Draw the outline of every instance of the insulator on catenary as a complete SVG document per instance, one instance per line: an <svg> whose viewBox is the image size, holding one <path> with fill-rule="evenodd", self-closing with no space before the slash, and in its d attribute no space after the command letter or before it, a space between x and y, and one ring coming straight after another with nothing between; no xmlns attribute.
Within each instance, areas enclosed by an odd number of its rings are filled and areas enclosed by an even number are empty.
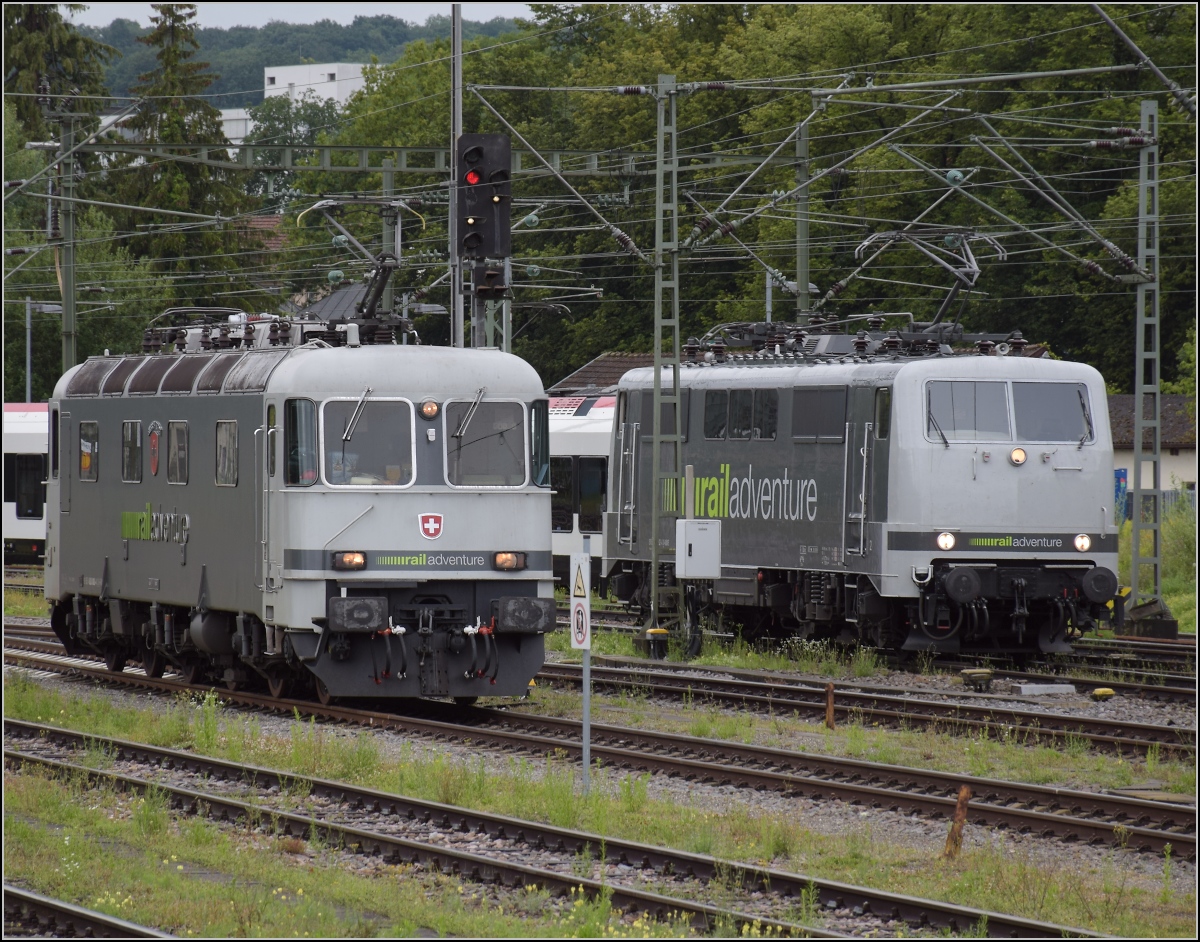
<svg viewBox="0 0 1200 942"><path fill-rule="evenodd" d="M705 83L699 83L695 86L698 90L721 91L727 90L728 84L724 82L709 82Z"/></svg>
<svg viewBox="0 0 1200 942"><path fill-rule="evenodd" d="M1102 268L1098 263L1086 259L1082 264L1085 269L1094 274L1101 275L1105 274Z"/></svg>
<svg viewBox="0 0 1200 942"><path fill-rule="evenodd" d="M645 86L622 86L617 89L617 94L632 96L651 94L651 90Z"/></svg>
<svg viewBox="0 0 1200 942"><path fill-rule="evenodd" d="M740 220L733 220L722 225L719 230L721 235L728 235L736 230L740 224Z"/></svg>
<svg viewBox="0 0 1200 942"><path fill-rule="evenodd" d="M718 222L711 214L707 214L697 221L689 237L688 241L693 242L702 236L710 228Z"/></svg>
<svg viewBox="0 0 1200 942"><path fill-rule="evenodd" d="M1124 137L1120 139L1121 146L1132 147L1153 146L1158 143L1156 138L1152 136L1146 136L1139 135L1135 136Z"/></svg>
<svg viewBox="0 0 1200 942"><path fill-rule="evenodd" d="M1138 129L1125 127L1112 127L1104 130L1104 133L1114 136L1127 136L1136 135L1139 133Z"/></svg>
<svg viewBox="0 0 1200 942"><path fill-rule="evenodd" d="M847 284L845 281L838 281L831 286L826 297L837 297L846 288Z"/></svg>
<svg viewBox="0 0 1200 942"><path fill-rule="evenodd" d="M631 254L637 254L637 249L632 239L620 229L613 227L612 232L613 237L623 249Z"/></svg>

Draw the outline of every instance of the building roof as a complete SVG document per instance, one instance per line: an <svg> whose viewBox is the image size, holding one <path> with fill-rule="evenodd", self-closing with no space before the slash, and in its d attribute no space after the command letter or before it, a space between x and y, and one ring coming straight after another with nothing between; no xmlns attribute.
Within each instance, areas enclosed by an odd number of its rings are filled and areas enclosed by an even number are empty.
<svg viewBox="0 0 1200 942"><path fill-rule="evenodd" d="M1194 397L1180 394L1165 394L1160 397L1161 423L1160 447L1196 449L1196 438ZM1108 404L1114 449L1132 450L1134 446L1134 394L1108 395ZM1152 444L1148 436L1143 441L1143 447L1149 448Z"/></svg>
<svg viewBox="0 0 1200 942"><path fill-rule="evenodd" d="M278 251L283 248L286 240L282 227L282 215L257 215L248 217L245 221L247 229L251 230L262 242L264 249L271 251Z"/></svg>
<svg viewBox="0 0 1200 942"><path fill-rule="evenodd" d="M602 354L549 388L548 392L553 395L563 396L580 393L585 390L600 391L616 385L624 374L631 369L652 366L654 361L653 353L606 352Z"/></svg>

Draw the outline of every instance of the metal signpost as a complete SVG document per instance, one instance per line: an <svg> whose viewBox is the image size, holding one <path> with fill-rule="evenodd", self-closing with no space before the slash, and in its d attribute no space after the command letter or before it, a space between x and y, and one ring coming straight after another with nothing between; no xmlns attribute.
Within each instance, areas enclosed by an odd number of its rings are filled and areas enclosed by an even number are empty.
<svg viewBox="0 0 1200 942"><path fill-rule="evenodd" d="M591 566L590 537L584 537L584 552L570 554L570 628L572 649L583 650L583 703L582 736L583 786L584 794L588 794L590 783L590 660L591 638L590 613L590 570Z"/></svg>

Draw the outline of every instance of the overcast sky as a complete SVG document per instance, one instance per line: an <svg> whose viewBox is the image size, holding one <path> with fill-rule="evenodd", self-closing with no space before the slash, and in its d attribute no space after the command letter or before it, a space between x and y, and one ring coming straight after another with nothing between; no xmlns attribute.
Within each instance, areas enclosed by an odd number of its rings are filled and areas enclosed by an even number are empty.
<svg viewBox="0 0 1200 942"><path fill-rule="evenodd" d="M204 27L262 26L273 20L295 23L313 23L327 18L348 25L357 16L389 15L422 25L430 15L451 15L451 3L397 2L310 3L281 4L275 3L197 2L197 22ZM152 11L150 3L119 2L90 3L87 10L71 18L77 23L92 26L105 26L119 18L134 20L142 26L148 26ZM462 3L463 19L483 22L496 17L529 17L528 4L500 2L496 3Z"/></svg>

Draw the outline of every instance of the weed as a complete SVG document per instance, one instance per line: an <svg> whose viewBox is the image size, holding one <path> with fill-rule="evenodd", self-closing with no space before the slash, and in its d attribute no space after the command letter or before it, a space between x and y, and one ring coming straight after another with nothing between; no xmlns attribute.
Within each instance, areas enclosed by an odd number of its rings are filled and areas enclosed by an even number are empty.
<svg viewBox="0 0 1200 942"><path fill-rule="evenodd" d="M648 787L649 775L630 775L625 776L619 784L620 803L624 811L631 814L641 812L646 807L648 799Z"/></svg>
<svg viewBox="0 0 1200 942"><path fill-rule="evenodd" d="M1161 747L1159 743L1155 742L1148 745L1145 761L1146 770L1149 775L1156 776L1161 765Z"/></svg>
<svg viewBox="0 0 1200 942"><path fill-rule="evenodd" d="M220 708L220 702L215 692L210 689L196 706L198 713L194 724L193 739L195 748L202 752L213 752L217 749L219 728L218 715Z"/></svg>
<svg viewBox="0 0 1200 942"><path fill-rule="evenodd" d="M168 820L168 803L166 791L151 785L133 804L132 822L137 833L144 838L156 836L165 832Z"/></svg>
<svg viewBox="0 0 1200 942"><path fill-rule="evenodd" d="M1168 903L1170 899L1172 890L1171 886L1172 868L1172 845L1168 843L1164 845L1163 852L1164 860L1163 864L1162 885L1160 893L1160 902L1164 904Z"/></svg>

